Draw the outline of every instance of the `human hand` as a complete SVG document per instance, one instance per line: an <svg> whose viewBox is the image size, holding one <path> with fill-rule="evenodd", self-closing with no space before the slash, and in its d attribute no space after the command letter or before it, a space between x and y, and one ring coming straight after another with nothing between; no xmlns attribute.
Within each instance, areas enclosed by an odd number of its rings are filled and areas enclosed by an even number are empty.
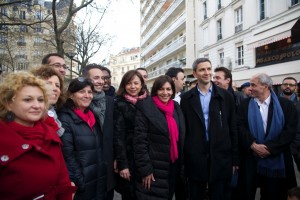
<svg viewBox="0 0 300 200"><path fill-rule="evenodd" d="M129 181L130 181L130 175L131 177L130 172L128 168L125 169L121 170L119 173L121 177Z"/></svg>
<svg viewBox="0 0 300 200"><path fill-rule="evenodd" d="M145 189L151 190L150 189L151 181L155 181L153 174L153 173L143 178L142 183Z"/></svg>

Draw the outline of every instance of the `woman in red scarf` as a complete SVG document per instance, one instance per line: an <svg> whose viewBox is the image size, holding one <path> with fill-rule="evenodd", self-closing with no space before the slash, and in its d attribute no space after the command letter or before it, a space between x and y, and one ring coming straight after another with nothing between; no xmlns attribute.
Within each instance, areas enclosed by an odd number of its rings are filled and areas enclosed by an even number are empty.
<svg viewBox="0 0 300 200"><path fill-rule="evenodd" d="M79 77L71 81L67 90L68 98L62 109L58 110L58 116L65 131L61 139L63 143L63 148L62 148L64 156L70 176L71 181L74 182L78 189L75 195L75 200L100 200L104 199L106 188L106 165L103 161L103 152L101 147L103 146L103 135L99 124L96 120L93 112L89 107L93 97L93 91L94 87L91 81L85 78Z"/></svg>
<svg viewBox="0 0 300 200"><path fill-rule="evenodd" d="M117 180L116 190L122 195L122 200L136 200L134 183L135 184L133 150L133 136L135 124L134 121L135 120L136 108L135 106L137 102L146 98L147 96L146 87L143 78L140 73L136 70L130 70L124 74L117 92L117 96L115 100L114 109L114 151L115 157L117 164L116 166L119 173Z"/></svg>
<svg viewBox="0 0 300 200"><path fill-rule="evenodd" d="M68 173L61 150L61 142L53 127L47 125L43 119L48 103L48 97L45 82L24 71L8 75L5 80L0 86L0 160L0 199L11 200L26 199L71 200L72 194L77 189L71 185Z"/></svg>
<svg viewBox="0 0 300 200"><path fill-rule="evenodd" d="M175 86L171 78L167 76L159 76L154 83L151 92L151 97L146 98L144 101L140 101L136 104L137 110L135 121L135 128L133 141L135 165L138 175L136 179L137 181L136 195L138 200L148 199L155 200L160 199L172 200L176 186L176 182L182 173L182 161L184 137L184 119L179 104L171 99L174 98L175 90Z"/></svg>

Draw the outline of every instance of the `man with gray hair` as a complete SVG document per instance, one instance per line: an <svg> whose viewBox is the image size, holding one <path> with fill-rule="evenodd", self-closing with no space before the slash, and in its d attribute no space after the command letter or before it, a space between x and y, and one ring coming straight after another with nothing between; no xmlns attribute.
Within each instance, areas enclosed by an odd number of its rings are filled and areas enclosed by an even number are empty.
<svg viewBox="0 0 300 200"><path fill-rule="evenodd" d="M288 189L297 186L296 182L292 158L289 146L294 139L297 129L297 112L292 102L284 98L276 96L272 89L272 80L267 74L261 73L253 76L250 81L250 85L252 93L252 97L245 100L241 103L238 113L239 113L238 123L240 135L240 144L241 148L240 152L241 163L240 170L239 183L240 199L247 200L254 200L257 186L261 188L261 198L266 199L279 200L286 199Z"/></svg>

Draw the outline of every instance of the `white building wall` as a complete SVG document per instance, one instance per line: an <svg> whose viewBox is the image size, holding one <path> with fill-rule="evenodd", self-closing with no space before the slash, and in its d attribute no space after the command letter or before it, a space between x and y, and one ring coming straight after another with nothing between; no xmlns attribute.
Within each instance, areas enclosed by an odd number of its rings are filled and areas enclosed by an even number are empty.
<svg viewBox="0 0 300 200"><path fill-rule="evenodd" d="M213 67L220 65L218 52L219 53L221 49L224 53L224 58L229 58L231 62L231 68L233 71L233 77L240 84L247 80L249 80L252 75L259 72L265 72L275 78L276 82L283 75L292 75L300 78L299 76L300 70L300 60L255 68L256 62L255 48L250 48L252 43L256 41L259 35L265 35L265 38L272 37L272 32L277 26L279 30L288 22L299 18L300 8L300 4L290 7L290 0L276 0L276 4L274 0L266 0L266 19L259 21L259 8L258 4L259 0L223 0L221 9L217 11L217 5L215 0L206 0L207 5L207 12L208 18L204 20L203 15L203 3L205 0L194 0L195 6L195 40L196 48L195 53L196 57L203 57L208 56L212 63ZM235 10L242 6L243 10L243 31L235 33ZM236 64L237 56L236 48L240 43L244 48L244 65L240 66ZM222 39L217 41L217 20L222 19ZM204 28L208 28L208 38L204 42ZM187 63L192 63L194 59L190 55L187 58ZM238 71L238 69L244 66L246 70ZM193 22L187 20L187 28L188 24ZM186 47L190 49L190 45ZM295 68L298 64L298 69Z"/></svg>

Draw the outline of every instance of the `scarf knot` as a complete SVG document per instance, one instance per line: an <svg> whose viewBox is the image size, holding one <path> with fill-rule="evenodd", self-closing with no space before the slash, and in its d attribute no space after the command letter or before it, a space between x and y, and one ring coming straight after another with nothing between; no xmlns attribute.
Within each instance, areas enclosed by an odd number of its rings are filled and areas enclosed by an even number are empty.
<svg viewBox="0 0 300 200"><path fill-rule="evenodd" d="M258 144L264 144L268 141L278 136L281 132L284 126L284 114L278 99L274 92L271 89L271 100L273 103L273 111L271 124L269 132L267 136L263 133L265 133L263 126L263 121L257 104L252 97L250 101L248 107L248 119L249 127L251 135L255 138ZM257 157L258 162L257 163L257 173L269 177L285 177L285 171L284 158L283 153L278 154L280 155L275 156L273 155L266 158L261 158Z"/></svg>
<svg viewBox="0 0 300 200"><path fill-rule="evenodd" d="M147 97L147 93L145 92L141 95L136 97L130 96L132 95L125 94L124 97L126 100L134 105L136 104L138 100L142 100L146 98Z"/></svg>
<svg viewBox="0 0 300 200"><path fill-rule="evenodd" d="M169 136L170 140L170 158L173 164L178 158L178 152L177 143L179 138L179 134L178 127L176 121L173 116L174 112L174 101L170 99L167 104L165 104L161 101L159 99L157 96L152 97L152 98L155 104L158 108L160 110L165 114L166 119L168 127Z"/></svg>

